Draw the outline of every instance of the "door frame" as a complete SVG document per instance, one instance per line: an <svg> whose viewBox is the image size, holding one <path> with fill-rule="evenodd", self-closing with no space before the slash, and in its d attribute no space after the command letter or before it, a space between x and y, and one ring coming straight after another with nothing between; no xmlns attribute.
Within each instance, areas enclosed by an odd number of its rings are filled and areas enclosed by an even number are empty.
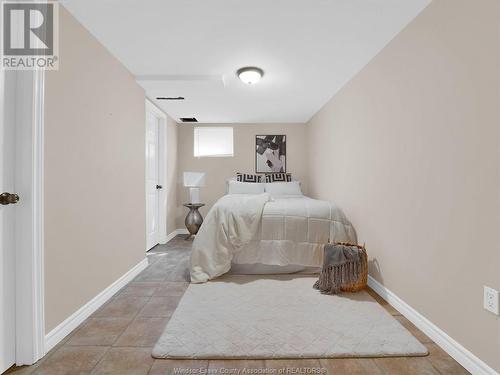
<svg viewBox="0 0 500 375"><path fill-rule="evenodd" d="M33 71L16 71L16 86L14 90L16 97L16 160L15 165L16 171L15 182L16 192L21 198L16 207L15 239L16 265L15 271L16 305L16 366L31 365L46 355L44 289L44 125L45 70L35 70ZM159 191L159 243L167 243L167 118L166 114L153 104L150 100L146 99L146 110L152 111L159 119L159 182L164 188Z"/></svg>
<svg viewBox="0 0 500 375"><path fill-rule="evenodd" d="M167 115L153 103L150 99L146 98L145 103L145 109L146 113L145 118L145 133L147 130L147 113L149 112L155 115L159 119L158 138L158 175L159 183L163 188L159 190L159 194L158 201L159 205L158 210L158 219L159 231L158 238L159 244L165 244L167 241L167 163ZM144 177L147 183L147 176ZM145 200L146 198L147 191L146 189ZM147 207L146 209L146 216L147 214Z"/></svg>
<svg viewBox="0 0 500 375"><path fill-rule="evenodd" d="M44 91L45 73L42 69L33 71L16 71L16 86L13 91L16 96L16 117L15 121L16 133L15 189L20 198L20 202L16 205L15 234L16 243L15 247L16 257L15 276L16 310L16 365L29 365L34 363L45 355L44 281L44 121Z"/></svg>

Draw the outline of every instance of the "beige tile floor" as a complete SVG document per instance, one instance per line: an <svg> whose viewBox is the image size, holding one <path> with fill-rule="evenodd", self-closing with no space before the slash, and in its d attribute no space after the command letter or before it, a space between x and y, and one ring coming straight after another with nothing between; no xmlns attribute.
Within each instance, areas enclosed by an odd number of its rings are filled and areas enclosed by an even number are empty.
<svg viewBox="0 0 500 375"><path fill-rule="evenodd" d="M284 375L302 375L299 371L303 368L315 368L322 369L320 374L333 375L341 374L368 375L394 374L453 375L469 374L463 368L398 312L372 291L367 291L429 349L430 355L426 357L403 358L278 360L158 360L151 358L151 351L188 285L189 275L187 268L191 243L178 236L166 245L157 246L147 254L150 264L146 269L35 365L13 368L7 373L43 375L102 375L106 374L127 375L158 375L175 374L177 369L196 369L196 371L186 375L244 375L237 369L269 369L276 374L280 374L279 370L285 369Z"/></svg>

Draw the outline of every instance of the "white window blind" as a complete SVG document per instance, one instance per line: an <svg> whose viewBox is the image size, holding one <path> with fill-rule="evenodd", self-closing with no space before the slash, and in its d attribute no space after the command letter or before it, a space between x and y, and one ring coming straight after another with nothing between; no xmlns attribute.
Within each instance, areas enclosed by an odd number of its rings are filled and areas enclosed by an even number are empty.
<svg viewBox="0 0 500 375"><path fill-rule="evenodd" d="M233 157L233 127L194 127L194 157Z"/></svg>

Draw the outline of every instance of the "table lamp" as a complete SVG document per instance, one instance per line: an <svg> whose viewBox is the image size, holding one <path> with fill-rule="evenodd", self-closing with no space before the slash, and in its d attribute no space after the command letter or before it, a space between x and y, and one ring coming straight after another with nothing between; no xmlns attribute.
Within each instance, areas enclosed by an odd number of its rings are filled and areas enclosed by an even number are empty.
<svg viewBox="0 0 500 375"><path fill-rule="evenodd" d="M205 187L205 173L201 172L184 172L183 178L184 182L184 186L189 188L190 203L194 203L195 204L200 203L200 187Z"/></svg>

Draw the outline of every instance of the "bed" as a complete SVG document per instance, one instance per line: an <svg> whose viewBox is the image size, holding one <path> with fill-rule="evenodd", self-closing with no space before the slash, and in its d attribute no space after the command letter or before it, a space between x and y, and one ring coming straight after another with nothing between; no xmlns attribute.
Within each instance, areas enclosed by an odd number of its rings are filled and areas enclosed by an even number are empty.
<svg viewBox="0 0 500 375"><path fill-rule="evenodd" d="M191 282L196 283L206 282L228 272L262 274L302 272L317 272L322 263L322 245L329 242L356 242L356 232L340 208L329 202L313 199L301 194L299 183L286 183L254 184L250 187L230 189L228 194L219 199L209 211L194 241L191 259Z"/></svg>

